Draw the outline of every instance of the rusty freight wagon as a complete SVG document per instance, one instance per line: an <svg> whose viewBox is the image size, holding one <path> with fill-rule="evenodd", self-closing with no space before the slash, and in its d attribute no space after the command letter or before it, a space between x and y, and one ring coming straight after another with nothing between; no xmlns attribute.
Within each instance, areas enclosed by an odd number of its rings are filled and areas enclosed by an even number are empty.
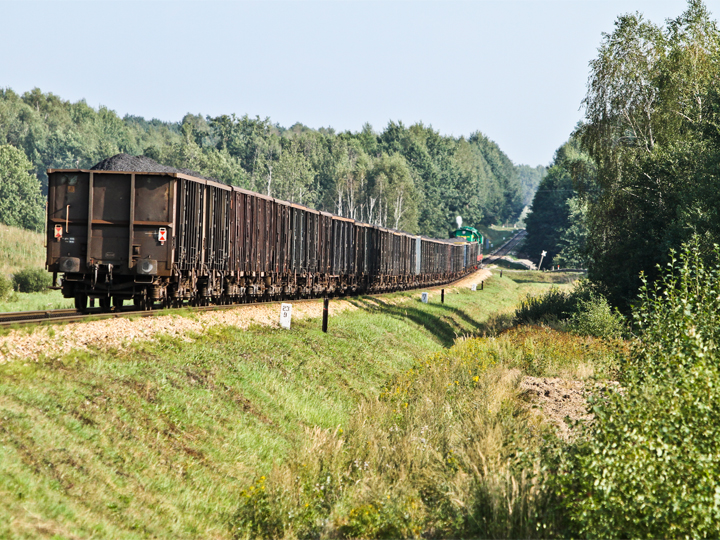
<svg viewBox="0 0 720 540"><path fill-rule="evenodd" d="M477 245L429 239L367 224L180 172L153 172L75 169L71 170L49 170L47 269L53 273L55 284L60 273L62 295L74 299L77 309L84 310L96 303L105 311L131 300L139 310L159 306L222 304L289 298L395 290L447 282L476 268Z"/></svg>

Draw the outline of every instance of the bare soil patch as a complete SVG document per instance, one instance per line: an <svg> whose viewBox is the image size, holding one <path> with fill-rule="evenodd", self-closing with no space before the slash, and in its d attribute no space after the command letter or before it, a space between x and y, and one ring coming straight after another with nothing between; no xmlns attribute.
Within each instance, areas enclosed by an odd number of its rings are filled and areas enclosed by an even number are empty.
<svg viewBox="0 0 720 540"><path fill-rule="evenodd" d="M520 382L520 389L525 398L534 405L538 406L537 412L544 420L555 426L558 436L565 441L572 441L577 434L574 429L578 421L587 425L593 422L594 416L588 409L588 399L592 394L603 395L610 391L622 392L619 383L612 381L605 384L599 383L589 384L584 381L570 380L559 378L531 377L527 376Z"/></svg>

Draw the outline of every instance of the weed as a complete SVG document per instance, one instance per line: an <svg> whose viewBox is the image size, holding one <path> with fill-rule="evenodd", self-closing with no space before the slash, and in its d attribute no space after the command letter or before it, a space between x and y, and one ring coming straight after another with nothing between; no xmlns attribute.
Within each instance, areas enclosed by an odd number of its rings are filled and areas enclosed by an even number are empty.
<svg viewBox="0 0 720 540"><path fill-rule="evenodd" d="M312 429L301 446L289 459L268 472L265 494L257 501L242 496L233 524L236 537L307 537L330 536L372 538L419 537L523 537L554 533L563 521L562 512L547 511L555 497L543 478L540 454L549 433L532 421L517 391L522 372L516 367L541 359L534 368L539 375L574 374L593 361L611 363L615 351L604 342L560 333L547 329L529 327L503 333L495 338L461 338L452 348L426 357L395 376L376 398L361 401L342 429ZM268 528L252 527L264 513L280 520Z"/></svg>
<svg viewBox="0 0 720 540"><path fill-rule="evenodd" d="M12 282L4 276L0 275L0 301L4 300L12 291Z"/></svg>

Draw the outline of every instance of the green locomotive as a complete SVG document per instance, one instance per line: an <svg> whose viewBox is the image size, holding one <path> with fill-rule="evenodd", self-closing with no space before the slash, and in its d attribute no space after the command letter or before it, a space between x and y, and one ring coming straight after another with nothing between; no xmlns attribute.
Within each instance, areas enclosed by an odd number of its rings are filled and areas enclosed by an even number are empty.
<svg viewBox="0 0 720 540"><path fill-rule="evenodd" d="M456 238L461 238L469 242L477 242L481 244L483 243L483 237L481 233L476 229L472 227L464 226L466 227L461 227L451 233L451 237Z"/></svg>
<svg viewBox="0 0 720 540"><path fill-rule="evenodd" d="M482 252L484 244L484 239L482 234L475 228L467 226L462 226L462 219L459 215L456 219L458 228L449 234L450 238L455 238L461 241L472 243L477 243L479 246L477 257L477 262L482 264L483 256Z"/></svg>

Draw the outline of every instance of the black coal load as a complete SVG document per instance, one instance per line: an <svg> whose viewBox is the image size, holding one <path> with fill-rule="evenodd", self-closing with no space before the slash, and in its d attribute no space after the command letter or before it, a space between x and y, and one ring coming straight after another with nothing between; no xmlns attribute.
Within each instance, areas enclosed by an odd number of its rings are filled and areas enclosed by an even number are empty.
<svg viewBox="0 0 720 540"><path fill-rule="evenodd" d="M216 179L211 178L204 176L197 172L189 169L169 167L158 163L149 157L143 156L134 156L123 153L121 153L105 159L94 165L90 170L119 171L125 172L170 173L178 173L203 179L217 181Z"/></svg>

